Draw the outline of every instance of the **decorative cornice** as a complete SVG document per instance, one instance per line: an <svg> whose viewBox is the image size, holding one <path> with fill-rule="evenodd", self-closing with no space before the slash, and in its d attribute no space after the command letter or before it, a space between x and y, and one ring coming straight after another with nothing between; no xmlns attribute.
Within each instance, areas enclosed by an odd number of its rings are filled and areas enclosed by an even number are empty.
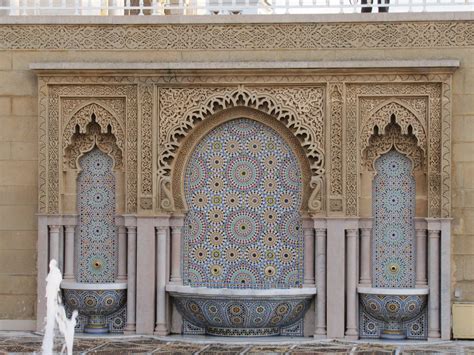
<svg viewBox="0 0 474 355"><path fill-rule="evenodd" d="M386 22L372 21L367 18L367 22L351 22L329 23L325 22L261 23L209 23L115 24L8 24L0 25L0 49L39 50L235 50L310 49L354 49L377 48L431 48L470 47L474 46L474 20L441 20Z"/></svg>

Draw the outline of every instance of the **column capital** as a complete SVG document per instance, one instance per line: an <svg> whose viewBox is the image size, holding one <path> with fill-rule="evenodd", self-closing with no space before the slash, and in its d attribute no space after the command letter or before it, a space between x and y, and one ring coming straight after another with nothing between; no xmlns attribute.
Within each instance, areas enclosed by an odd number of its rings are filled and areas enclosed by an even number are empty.
<svg viewBox="0 0 474 355"><path fill-rule="evenodd" d="M50 231L53 232L59 233L59 228L60 230L61 225L57 224L52 224L54 225L49 225Z"/></svg>
<svg viewBox="0 0 474 355"><path fill-rule="evenodd" d="M348 237L357 237L358 235L358 229L346 229L347 238Z"/></svg>

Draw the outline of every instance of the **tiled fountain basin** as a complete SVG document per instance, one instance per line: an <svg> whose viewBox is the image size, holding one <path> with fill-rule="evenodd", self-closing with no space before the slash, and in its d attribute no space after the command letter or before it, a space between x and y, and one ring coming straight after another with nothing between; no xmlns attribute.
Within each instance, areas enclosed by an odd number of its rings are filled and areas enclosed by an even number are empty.
<svg viewBox="0 0 474 355"><path fill-rule="evenodd" d="M221 289L203 288L175 285L169 285L165 288L173 298L177 308L181 315L189 322L204 329L208 335L227 336L260 336L279 335L282 328L293 324L302 319L310 305L312 299L316 294L316 288L268 289Z"/></svg>
<svg viewBox="0 0 474 355"><path fill-rule="evenodd" d="M403 323L411 321L421 315L427 305L429 290L428 288L384 288L358 287L358 292L360 296L361 305L367 313L379 321L384 322L385 326L381 333L381 338L396 340L407 338L403 328Z"/></svg>
<svg viewBox="0 0 474 355"><path fill-rule="evenodd" d="M99 334L108 333L109 331L106 321L106 317L117 311L126 304L127 283L83 283L64 281L60 284L63 291L63 298L65 303L69 308L78 310L79 314L87 316L88 321L83 331L87 333Z"/></svg>

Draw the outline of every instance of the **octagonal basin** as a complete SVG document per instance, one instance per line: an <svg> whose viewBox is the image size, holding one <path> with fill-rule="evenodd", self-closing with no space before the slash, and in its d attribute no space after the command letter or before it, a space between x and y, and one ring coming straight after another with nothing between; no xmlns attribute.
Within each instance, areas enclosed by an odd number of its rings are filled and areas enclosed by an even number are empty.
<svg viewBox="0 0 474 355"><path fill-rule="evenodd" d="M106 320L106 317L117 311L126 304L127 283L83 283L64 281L60 284L63 291L63 298L64 302L69 308L78 310L79 314L88 317L87 325L84 328L84 332L88 333L99 334L108 333L109 331Z"/></svg>
<svg viewBox="0 0 474 355"><path fill-rule="evenodd" d="M408 322L421 315L427 305L429 290L428 288L382 288L358 287L358 292L360 296L361 305L369 315L385 324L384 328L381 333L381 338L390 339L405 339L406 335L403 327L403 323Z"/></svg>
<svg viewBox="0 0 474 355"><path fill-rule="evenodd" d="M297 322L303 318L316 292L316 288L268 289L218 289L173 285L169 285L165 288L173 298L179 312L187 321L206 330L206 334L221 336L259 336L280 335L281 329Z"/></svg>

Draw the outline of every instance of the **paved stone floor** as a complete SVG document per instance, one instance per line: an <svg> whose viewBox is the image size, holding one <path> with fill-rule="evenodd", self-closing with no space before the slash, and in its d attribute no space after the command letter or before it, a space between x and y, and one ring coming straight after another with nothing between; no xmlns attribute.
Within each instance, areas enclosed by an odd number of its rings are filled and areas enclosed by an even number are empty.
<svg viewBox="0 0 474 355"><path fill-rule="evenodd" d="M172 336L163 338L143 336L116 336L98 337L77 335L74 344L74 354L219 354L357 354L474 354L474 341L428 342L391 342L341 341L329 340L317 341L309 339L295 338L260 338L244 339L205 337L192 337ZM42 339L41 335L25 332L0 332L0 354L31 354L40 352ZM57 338L56 345L56 350L60 350L61 342Z"/></svg>

